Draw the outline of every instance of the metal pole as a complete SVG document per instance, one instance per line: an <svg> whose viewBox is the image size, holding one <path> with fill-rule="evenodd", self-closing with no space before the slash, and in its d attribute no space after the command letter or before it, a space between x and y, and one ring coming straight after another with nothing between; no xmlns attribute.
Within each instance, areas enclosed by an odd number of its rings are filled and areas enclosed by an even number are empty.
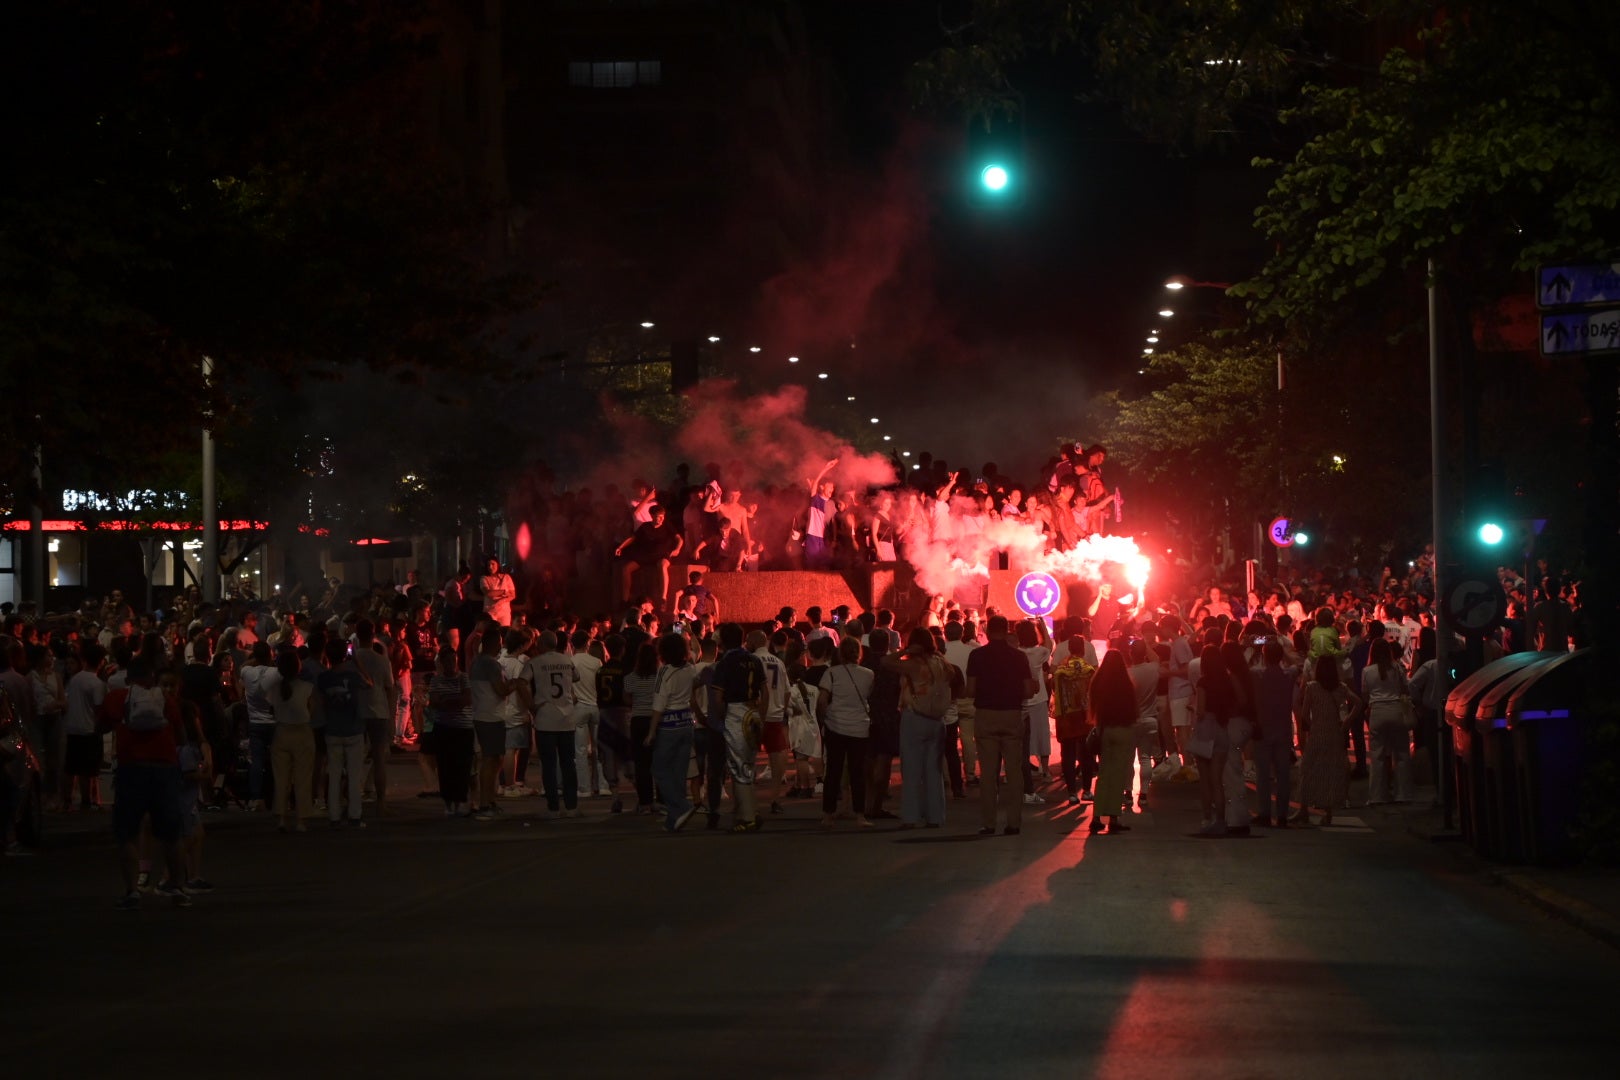
<svg viewBox="0 0 1620 1080"><path fill-rule="evenodd" d="M1435 263L1431 258L1427 264L1429 284L1428 289L1431 467L1431 520L1433 555L1434 609L1436 628L1436 675L1445 694L1450 692L1451 658L1453 654L1452 630L1446 613L1441 575L1444 562L1447 519L1443 464L1445 435L1440 304ZM1450 773L1452 740L1443 705L1437 729L1441 762L1437 795L1443 805L1445 829L1453 829L1453 779Z"/></svg>
<svg viewBox="0 0 1620 1080"><path fill-rule="evenodd" d="M202 594L204 602L216 605L220 598L219 547L219 516L217 510L214 443L208 423L212 421L210 416L205 418L205 425L202 432L202 462L201 511L203 519L203 545L200 562ZM202 373L205 391L211 382L213 371L213 360L205 355L202 359Z"/></svg>
<svg viewBox="0 0 1620 1080"><path fill-rule="evenodd" d="M49 578L47 555L47 544L43 528L43 518L45 491L43 484L42 445L35 443L30 458L30 523L28 573L26 579L26 589L22 592L21 599L34 601L36 605L35 618L42 617L47 609L46 601Z"/></svg>

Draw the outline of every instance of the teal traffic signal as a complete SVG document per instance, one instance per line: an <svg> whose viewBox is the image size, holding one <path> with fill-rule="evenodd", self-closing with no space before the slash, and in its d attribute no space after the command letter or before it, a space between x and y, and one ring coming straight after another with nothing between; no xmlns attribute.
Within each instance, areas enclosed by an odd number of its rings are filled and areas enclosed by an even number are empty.
<svg viewBox="0 0 1620 1080"><path fill-rule="evenodd" d="M1495 522L1488 521L1481 524L1477 531L1477 536L1480 542L1487 546L1492 547L1500 545L1506 537L1506 532L1503 526Z"/></svg>
<svg viewBox="0 0 1620 1080"><path fill-rule="evenodd" d="M999 163L992 162L984 166L980 173L980 183L984 190L992 194L1000 194L1007 191L1012 181L1010 170L1005 166Z"/></svg>

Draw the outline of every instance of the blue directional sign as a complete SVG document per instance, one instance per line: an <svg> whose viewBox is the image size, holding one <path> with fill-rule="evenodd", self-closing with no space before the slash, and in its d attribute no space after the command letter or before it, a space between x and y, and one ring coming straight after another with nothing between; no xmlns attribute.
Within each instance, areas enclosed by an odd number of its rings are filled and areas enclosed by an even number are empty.
<svg viewBox="0 0 1620 1080"><path fill-rule="evenodd" d="M1051 574L1043 572L1032 572L1022 576L1015 589L1015 599L1021 611L1032 618L1043 618L1051 614L1058 606L1062 598L1062 591L1057 581Z"/></svg>
<svg viewBox="0 0 1620 1080"><path fill-rule="evenodd" d="M1572 306L1585 306L1620 302L1620 263L1595 263L1540 267L1538 271L1537 303L1542 309Z"/></svg>
<svg viewBox="0 0 1620 1080"><path fill-rule="evenodd" d="M1541 353L1545 356L1580 354L1588 355L1620 352L1620 308L1595 311L1581 311L1543 315L1541 319L1540 338Z"/></svg>

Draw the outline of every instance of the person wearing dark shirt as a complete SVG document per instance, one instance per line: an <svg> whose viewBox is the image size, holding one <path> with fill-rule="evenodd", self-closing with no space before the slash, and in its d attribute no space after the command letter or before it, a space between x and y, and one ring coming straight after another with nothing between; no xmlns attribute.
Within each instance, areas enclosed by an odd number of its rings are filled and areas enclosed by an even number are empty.
<svg viewBox="0 0 1620 1080"><path fill-rule="evenodd" d="M862 665L874 671L874 679L868 703L871 721L868 749L868 766L866 815L868 819L894 819L898 816L884 808L883 804L888 795L895 757L900 754L901 694L901 677L899 672L886 667L883 662L889 651L889 642L886 636L874 635Z"/></svg>
<svg viewBox="0 0 1620 1080"><path fill-rule="evenodd" d="M725 708L724 734L728 769L732 779L735 810L733 832L750 832L758 829L760 821L756 813L753 765L759 743L759 725L764 714L768 690L761 661L743 647L743 629L738 623L725 623L720 627L719 638L724 651L716 662L713 678L722 691Z"/></svg>
<svg viewBox="0 0 1620 1080"><path fill-rule="evenodd" d="M1100 764L1093 806L1093 816L1089 829L1092 834L1103 834L1103 818L1108 818L1107 834L1129 831L1119 820L1123 804L1127 806L1138 711L1136 695L1125 660L1124 650L1115 649L1105 656L1090 687L1090 706L1093 722L1099 734Z"/></svg>
<svg viewBox="0 0 1620 1080"><path fill-rule="evenodd" d="M624 680L627 673L625 658L631 655L626 638L618 634L610 634L603 640L605 659L596 674L596 690L599 714L597 739L602 753L601 768L613 798L611 812L617 814L624 810L620 791L621 765L633 762L634 754L630 741L630 703L625 693Z"/></svg>
<svg viewBox="0 0 1620 1080"><path fill-rule="evenodd" d="M335 637L324 646L325 669L316 675L312 709L323 721L328 760L327 808L330 825L337 829L345 818L342 811L343 777L347 774L348 818L349 827L362 828L362 792L365 775L364 761L366 745L365 725L360 715L360 702L369 687L347 652L348 643Z"/></svg>
<svg viewBox="0 0 1620 1080"><path fill-rule="evenodd" d="M1037 691L1026 656L1011 643L1007 618L996 614L987 623L988 644L971 652L967 666L967 695L975 701L975 740L980 759L982 836L995 834L998 815L998 797L1005 806L1005 834L1016 835L1021 831L1021 815L1024 791L1021 771L1017 764L1023 752L1022 702ZM1007 765L1005 786L1000 778L1003 764Z"/></svg>
<svg viewBox="0 0 1620 1080"><path fill-rule="evenodd" d="M667 603L669 596L669 563L682 551L683 537L665 529L666 515L663 508L655 504L650 507L651 520L638 526L630 537L619 544L614 554L623 560L621 568L621 596L627 603L631 595L634 576L640 568L656 566L660 574L661 588L659 594L659 605Z"/></svg>
<svg viewBox="0 0 1620 1080"><path fill-rule="evenodd" d="M1351 685L1359 688L1362 683L1362 675L1368 663L1372 641L1384 638L1385 630L1383 623L1377 620L1371 620L1366 625L1366 632L1357 639L1349 651L1349 659L1352 672ZM1356 763L1351 775L1356 778L1367 777L1367 746L1365 721L1359 716L1347 723ZM1358 624L1352 621L1347 628L1354 639L1358 633Z"/></svg>

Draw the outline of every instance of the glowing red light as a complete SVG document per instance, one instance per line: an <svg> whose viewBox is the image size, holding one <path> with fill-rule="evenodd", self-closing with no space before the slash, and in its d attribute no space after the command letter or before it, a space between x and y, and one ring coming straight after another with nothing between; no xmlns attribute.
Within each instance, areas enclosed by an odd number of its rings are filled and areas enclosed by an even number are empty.
<svg viewBox="0 0 1620 1080"><path fill-rule="evenodd" d="M520 523L514 538L514 544L515 550L520 560L527 560L532 549L532 536L530 528L527 523Z"/></svg>

